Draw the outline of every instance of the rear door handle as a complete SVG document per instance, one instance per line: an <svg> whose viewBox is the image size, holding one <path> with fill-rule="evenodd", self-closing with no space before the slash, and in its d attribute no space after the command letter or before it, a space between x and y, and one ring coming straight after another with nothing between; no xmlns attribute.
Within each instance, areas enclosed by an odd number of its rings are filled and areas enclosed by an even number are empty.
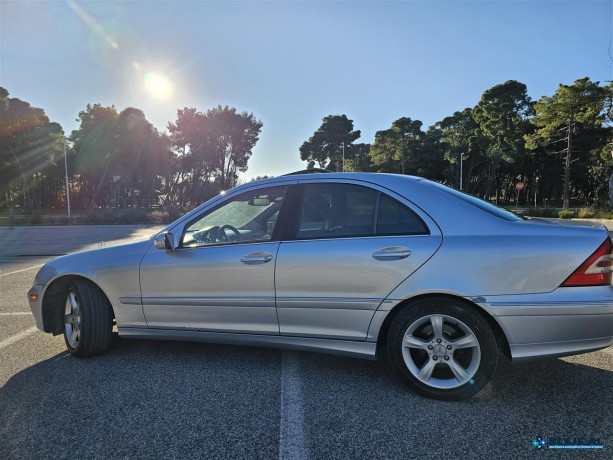
<svg viewBox="0 0 613 460"><path fill-rule="evenodd" d="M255 252L257 253L252 253L241 257L241 262L249 265L260 264L270 262L273 258L272 254L261 252Z"/></svg>
<svg viewBox="0 0 613 460"><path fill-rule="evenodd" d="M411 251L406 247L388 247L375 251L372 255L373 258L379 260L398 260L406 258L411 255Z"/></svg>

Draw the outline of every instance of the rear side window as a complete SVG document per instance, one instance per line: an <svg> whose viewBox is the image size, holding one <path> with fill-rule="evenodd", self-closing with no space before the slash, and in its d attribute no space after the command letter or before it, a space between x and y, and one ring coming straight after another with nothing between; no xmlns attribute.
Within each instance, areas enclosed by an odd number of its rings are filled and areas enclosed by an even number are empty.
<svg viewBox="0 0 613 460"><path fill-rule="evenodd" d="M316 184L305 187L299 219L297 235L297 239L325 238L355 236L372 236L378 192L374 190L347 184Z"/></svg>
<svg viewBox="0 0 613 460"><path fill-rule="evenodd" d="M296 210L297 216L297 223L296 230L293 234L295 239L313 239L370 236L421 235L429 233L425 223L410 209L398 201L378 191L365 187L349 184L311 184L304 186L300 209Z"/></svg>

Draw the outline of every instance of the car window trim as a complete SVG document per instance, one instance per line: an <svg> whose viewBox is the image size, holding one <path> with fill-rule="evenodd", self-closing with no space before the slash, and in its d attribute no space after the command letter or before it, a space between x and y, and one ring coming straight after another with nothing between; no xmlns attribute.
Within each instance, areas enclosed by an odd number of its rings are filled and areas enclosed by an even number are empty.
<svg viewBox="0 0 613 460"><path fill-rule="evenodd" d="M381 191L377 189L377 196L375 204L375 210L373 223L372 234L373 236L377 236L377 225L378 221L379 209L381 198Z"/></svg>
<svg viewBox="0 0 613 460"><path fill-rule="evenodd" d="M305 184L299 183L293 186L292 185L293 192L291 197L293 202L293 206L289 207L286 217L286 221L284 224L284 229L281 240L284 241L294 241L296 238L300 215L301 208L304 196Z"/></svg>
<svg viewBox="0 0 613 460"><path fill-rule="evenodd" d="M285 229L288 223L288 216L291 215L291 211L296 208L299 201L296 201L298 196L297 184L287 185L288 187L277 219L270 241L281 241L285 233Z"/></svg>

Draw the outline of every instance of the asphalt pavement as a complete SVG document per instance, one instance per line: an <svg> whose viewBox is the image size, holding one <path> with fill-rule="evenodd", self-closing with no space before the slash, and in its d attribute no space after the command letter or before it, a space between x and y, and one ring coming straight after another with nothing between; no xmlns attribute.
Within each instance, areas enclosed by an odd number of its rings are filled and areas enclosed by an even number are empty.
<svg viewBox="0 0 613 460"><path fill-rule="evenodd" d="M426 399L411 392L383 363L320 354L247 347L175 342L126 340L116 337L109 353L88 359L73 358L67 354L62 336L54 337L36 330L25 295L39 266L56 254L97 246L103 239L107 245L152 233L153 229L135 226L101 227L95 226L0 228L0 459L112 458L117 459L304 459L428 459L611 458L613 427L611 420L613 369L613 348L578 356L511 366L503 357L491 383L478 395L465 402L443 402ZM530 442L537 437L599 438L605 449L573 451L534 448Z"/></svg>

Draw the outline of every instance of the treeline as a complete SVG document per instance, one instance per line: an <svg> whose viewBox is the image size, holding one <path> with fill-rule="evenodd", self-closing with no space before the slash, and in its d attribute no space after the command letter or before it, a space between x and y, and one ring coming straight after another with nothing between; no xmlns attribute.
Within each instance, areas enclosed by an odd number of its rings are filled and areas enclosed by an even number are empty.
<svg viewBox="0 0 613 460"><path fill-rule="evenodd" d="M545 204L569 206L570 200L583 206L605 207L608 200L608 182L613 170L613 84L603 86L584 77L569 85L560 85L553 96L545 96L535 102L528 96L526 85L516 81L508 81L485 91L474 107L458 111L424 130L422 121L404 117L394 121L390 128L377 132L373 144L356 143L361 134L345 115L331 115L324 118L321 126L300 148L300 156L310 167L317 166L339 171L343 170L343 154L345 171L375 171L418 175L448 184L487 199L508 201L517 199L515 184L523 181L524 187L519 196L520 202L534 203L535 195L539 206Z"/></svg>
<svg viewBox="0 0 613 460"><path fill-rule="evenodd" d="M0 209L41 210L66 206L65 166L69 172L69 184L71 207L79 209L117 208L146 208L163 206L167 209L193 207L224 190L236 185L239 173L247 170L248 162L263 124L251 114L221 105L203 113L191 108L178 109L176 121L168 124L168 134L160 133L146 118L141 110L129 107L119 113L114 106L89 105L78 114L79 128L66 137L60 124L50 122L42 109L32 107L26 102L10 97L6 89L0 87Z"/></svg>
<svg viewBox="0 0 613 460"><path fill-rule="evenodd" d="M608 179L613 171L613 84L603 86L584 77L570 85L560 85L556 93L532 102L523 83L510 81L487 90L475 106L455 113L425 129L421 121L406 116L394 121L388 129L376 132L373 144L358 143L361 134L346 115L331 115L324 118L321 126L300 148L300 156L310 167L317 166L339 171L372 171L414 174L442 182L492 200L515 198L515 184L520 181L525 183L519 201L532 202L536 193L539 203L568 204L571 199L587 205L604 206L608 195ZM44 111L16 98L10 98L7 90L0 87L0 209L45 210L66 206L64 154L65 150L72 207L77 209L176 207L192 207L237 184L239 172L245 172L263 125L251 114L220 105L203 113L191 107L178 110L176 120L167 124L168 134L160 133L138 108L127 108L120 112L113 106L89 105L78 114L79 128L67 135L59 124L51 122Z"/></svg>

